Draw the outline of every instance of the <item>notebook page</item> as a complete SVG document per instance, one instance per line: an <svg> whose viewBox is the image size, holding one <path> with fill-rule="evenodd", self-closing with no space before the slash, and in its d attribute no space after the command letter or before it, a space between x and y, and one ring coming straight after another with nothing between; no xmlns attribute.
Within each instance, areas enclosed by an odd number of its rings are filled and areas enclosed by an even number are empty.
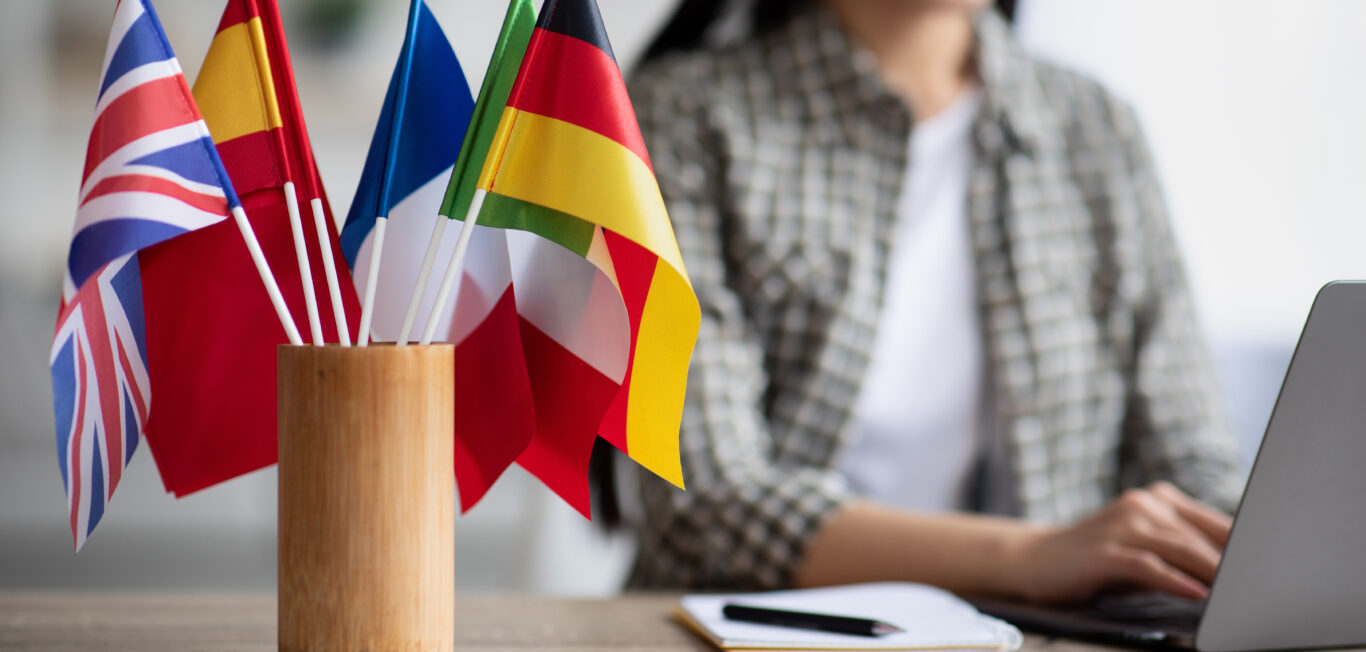
<svg viewBox="0 0 1366 652"><path fill-rule="evenodd" d="M948 592L926 585L890 582L759 593L689 595L682 598L681 614L694 628L725 649L795 650L812 649L863 650L904 650L958 648L1013 650L1020 648L1022 636L1018 629L1002 621L982 614L969 604ZM723 618L722 609L726 603L876 619L902 628L906 632L878 637L867 637L734 621Z"/></svg>

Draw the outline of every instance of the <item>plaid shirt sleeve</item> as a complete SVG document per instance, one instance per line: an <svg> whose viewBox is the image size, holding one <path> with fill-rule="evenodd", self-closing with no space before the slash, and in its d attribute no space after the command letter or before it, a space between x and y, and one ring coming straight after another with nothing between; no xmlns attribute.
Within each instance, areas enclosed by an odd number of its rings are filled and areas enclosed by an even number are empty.
<svg viewBox="0 0 1366 652"><path fill-rule="evenodd" d="M1187 281L1152 159L1132 108L1107 94L1112 124L1127 170L1113 178L1122 179L1130 193L1118 193L1112 210L1134 210L1135 240L1143 244L1135 268L1142 276L1134 313L1133 347L1122 437L1127 468L1121 469L1123 483L1131 486L1166 480L1196 497L1229 512L1236 508L1241 495L1243 475L1237 461L1236 442L1223 414L1210 357L1198 328Z"/></svg>
<svg viewBox="0 0 1366 652"><path fill-rule="evenodd" d="M727 222L720 184L724 174L719 132L709 129L702 103L680 81L688 76L675 70L655 77L671 81L655 85L639 76L631 88L643 133L701 309L701 324L690 370L680 435L680 449L687 492L680 491L653 477L642 479L644 518L640 554L631 584L655 587L724 587L734 589L778 588L788 585L804 550L825 519L850 495L842 476L835 470L812 467L780 468L773 463L771 435L761 403L769 383L761 334L747 315L744 301L730 285L724 234Z"/></svg>

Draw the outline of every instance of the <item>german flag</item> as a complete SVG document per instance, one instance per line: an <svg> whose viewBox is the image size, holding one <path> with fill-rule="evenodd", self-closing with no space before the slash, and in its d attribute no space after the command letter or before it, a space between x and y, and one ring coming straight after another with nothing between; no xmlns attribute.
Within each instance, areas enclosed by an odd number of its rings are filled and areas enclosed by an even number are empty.
<svg viewBox="0 0 1366 652"><path fill-rule="evenodd" d="M148 442L168 490L182 496L276 462L276 390L275 347L287 340L235 225L229 220L149 249L142 256L148 357L158 404L147 426ZM289 220L285 183L296 184L312 284L320 293L329 288L322 255L331 257L339 277L336 286L353 330L360 308L339 246L330 207L318 173L294 83L283 27L275 0L229 0L194 87L194 95L290 310L297 317L307 314L303 283ZM344 319L335 315L319 324L324 341L336 342ZM320 242L311 213L321 211L326 240Z"/></svg>
<svg viewBox="0 0 1366 652"><path fill-rule="evenodd" d="M587 516L588 512L587 465L597 434L655 473L682 487L678 434L688 365L696 338L700 314L618 66L594 0L547 0L543 5L476 186L485 194L479 224L532 231L592 264L612 288L622 328L614 328L601 309L562 310L567 295L581 297L581 306L603 296L591 283L581 292L565 291L573 270L556 273L554 255L535 257L543 279L559 289L537 302L534 284L516 280L528 368L536 400L537 436L518 462Z"/></svg>

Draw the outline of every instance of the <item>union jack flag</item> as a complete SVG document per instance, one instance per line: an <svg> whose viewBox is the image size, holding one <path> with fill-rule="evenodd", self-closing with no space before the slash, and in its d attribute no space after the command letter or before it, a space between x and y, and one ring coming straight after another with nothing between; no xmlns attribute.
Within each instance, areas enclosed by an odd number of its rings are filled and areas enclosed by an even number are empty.
<svg viewBox="0 0 1366 652"><path fill-rule="evenodd" d="M62 293L62 302L50 356L53 384L57 447L75 545L78 552L99 521L142 434L150 404L138 250L225 219L240 205L154 10L147 0L123 0L117 7L106 52Z"/></svg>

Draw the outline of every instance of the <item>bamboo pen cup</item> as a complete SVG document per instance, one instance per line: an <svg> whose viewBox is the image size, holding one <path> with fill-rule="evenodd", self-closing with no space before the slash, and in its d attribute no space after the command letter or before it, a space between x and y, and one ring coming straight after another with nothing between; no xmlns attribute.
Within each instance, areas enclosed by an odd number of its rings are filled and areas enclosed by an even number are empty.
<svg viewBox="0 0 1366 652"><path fill-rule="evenodd" d="M278 634L280 651L447 651L453 648L454 561L453 556L453 346L444 344L427 346L281 346L278 350L278 456L279 478Z"/></svg>

